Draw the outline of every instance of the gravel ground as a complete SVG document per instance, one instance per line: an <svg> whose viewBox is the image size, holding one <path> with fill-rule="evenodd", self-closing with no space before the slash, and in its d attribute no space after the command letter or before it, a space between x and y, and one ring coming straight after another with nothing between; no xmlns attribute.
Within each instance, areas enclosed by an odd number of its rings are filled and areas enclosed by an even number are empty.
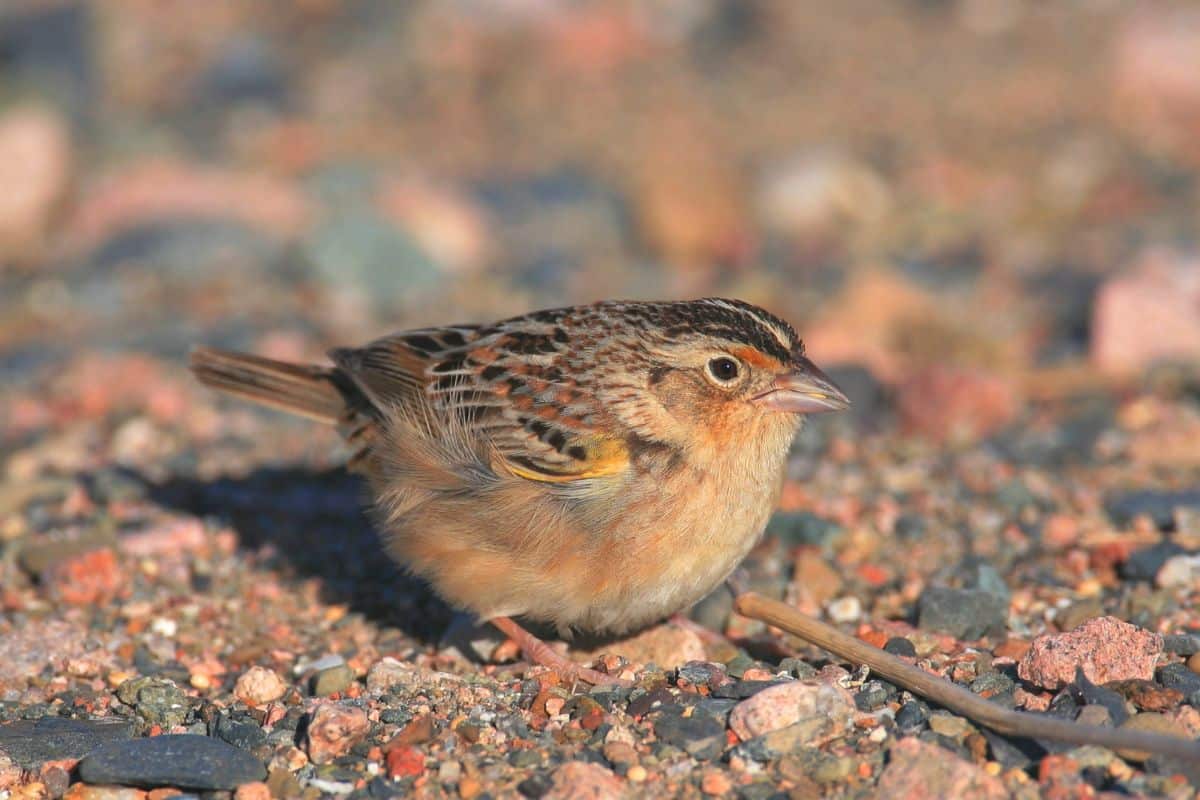
<svg viewBox="0 0 1200 800"><path fill-rule="evenodd" d="M1185 6L1039 5L1018 0L829 4L692 0L668 3L304 2L266 13L247 0L167 6L18 1L0 15L0 367L0 799L223 797L993 797L1196 796L1198 765L1134 753L1000 737L733 610L723 589L690 613L719 638L665 623L621 641L572 641L570 653L633 680L632 690L563 686L494 633L462 618L384 557L335 433L213 396L186 375L186 349L198 342L302 359L400 327L478 320L595 297L733 295L764 304L797 324L813 356L854 399L850 412L813 421L796 440L780 510L744 566L746 583L1008 708L1200 738L1200 249L1196 242L1200 19Z"/></svg>

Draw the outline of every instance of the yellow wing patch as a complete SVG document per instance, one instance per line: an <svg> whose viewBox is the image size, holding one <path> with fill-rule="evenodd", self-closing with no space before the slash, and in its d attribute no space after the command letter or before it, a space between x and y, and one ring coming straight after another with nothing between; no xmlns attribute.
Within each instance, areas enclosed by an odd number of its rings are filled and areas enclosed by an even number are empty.
<svg viewBox="0 0 1200 800"><path fill-rule="evenodd" d="M552 483L560 483L585 479L615 476L621 474L629 467L630 459L626 445L618 440L606 438L583 439L573 446L584 449L585 457L565 463L550 463L531 456L495 453L493 460L493 468L529 480Z"/></svg>

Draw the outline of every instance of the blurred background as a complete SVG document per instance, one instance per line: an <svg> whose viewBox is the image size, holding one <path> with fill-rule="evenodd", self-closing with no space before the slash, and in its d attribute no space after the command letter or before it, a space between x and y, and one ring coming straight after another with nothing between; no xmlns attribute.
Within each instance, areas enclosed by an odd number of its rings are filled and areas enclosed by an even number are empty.
<svg viewBox="0 0 1200 800"><path fill-rule="evenodd" d="M764 305L797 324L818 364L833 365L857 403L846 424L969 441L1033 419L1039 400L1116 386L1152 387L1170 402L1127 410L1129 431L1158 430L1141 449L1155 463L1196 464L1200 447L1195 361L1200 355L1200 269L1197 170L1200 165L1200 12L1192 4L1021 0L442 0L171 1L6 0L0 7L0 387L0 445L24 444L69 419L130 411L198 426L181 360L197 341L303 359L404 326L480 320L599 298L669 298L727 294Z"/></svg>

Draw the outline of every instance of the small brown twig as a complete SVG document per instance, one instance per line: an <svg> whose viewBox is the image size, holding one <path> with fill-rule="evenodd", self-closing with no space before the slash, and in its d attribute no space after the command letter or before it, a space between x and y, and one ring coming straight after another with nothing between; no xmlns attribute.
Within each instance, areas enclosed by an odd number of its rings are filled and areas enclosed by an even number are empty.
<svg viewBox="0 0 1200 800"><path fill-rule="evenodd" d="M1128 751L1139 751L1191 760L1200 759L1200 742L1183 738L1118 728L1109 728L1066 721L1047 716L1004 709L971 692L861 641L782 603L748 591L735 597L735 608L739 613L780 628L850 662L866 666L872 671L900 687L967 718L1002 735L1038 738L1080 745L1088 744Z"/></svg>

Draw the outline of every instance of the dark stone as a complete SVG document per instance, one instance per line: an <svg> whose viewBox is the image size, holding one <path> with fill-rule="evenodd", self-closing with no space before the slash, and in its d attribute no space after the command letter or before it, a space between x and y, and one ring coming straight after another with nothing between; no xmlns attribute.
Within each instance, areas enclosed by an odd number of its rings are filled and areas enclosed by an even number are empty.
<svg viewBox="0 0 1200 800"><path fill-rule="evenodd" d="M542 797L548 793L552 787L553 782L551 776L545 773L536 773L518 783L517 788L518 792L524 797L536 799Z"/></svg>
<svg viewBox="0 0 1200 800"><path fill-rule="evenodd" d="M725 678L725 671L722 665L701 661L692 661L684 664L677 669L677 679L688 683L694 686L705 686L714 687L720 684Z"/></svg>
<svg viewBox="0 0 1200 800"><path fill-rule="evenodd" d="M750 697L767 688L789 681L785 680L740 680L724 684L713 690L712 696L717 698L743 700Z"/></svg>
<svg viewBox="0 0 1200 800"><path fill-rule="evenodd" d="M1163 541L1149 547L1143 548L1132 553L1120 567L1120 575L1127 580L1152 581L1168 559L1187 552L1183 547L1172 541Z"/></svg>
<svg viewBox="0 0 1200 800"><path fill-rule="evenodd" d="M1176 663L1165 666L1159 671L1158 680L1165 687L1178 690L1186 696L1190 696L1200 691L1200 676L1193 672L1184 664Z"/></svg>
<svg viewBox="0 0 1200 800"><path fill-rule="evenodd" d="M1119 525L1128 525L1136 516L1145 515L1151 518L1160 530L1167 531L1173 530L1175 525L1174 513L1176 508L1182 507L1200 509L1200 488L1176 491L1166 491L1144 490L1120 493L1106 499L1105 508L1111 519Z"/></svg>
<svg viewBox="0 0 1200 800"><path fill-rule="evenodd" d="M1036 506L1037 500L1031 491L1020 480L1012 480L1000 487L995 494L995 501L1007 511L1011 517L1015 517L1026 508Z"/></svg>
<svg viewBox="0 0 1200 800"><path fill-rule="evenodd" d="M915 701L908 701L896 713L895 720L897 727L902 731L913 731L924 726L928 718L927 710L919 703Z"/></svg>
<svg viewBox="0 0 1200 800"><path fill-rule="evenodd" d="M682 710L673 708L665 711L654 720L654 733L660 741L678 748L699 760L710 760L720 755L725 745L725 726L723 722L703 712L695 711L686 717Z"/></svg>
<svg viewBox="0 0 1200 800"><path fill-rule="evenodd" d="M971 640L986 635L999 636L1005 631L1008 603L1006 599L985 591L944 587L929 587L922 594L918 603L918 628L942 631L960 639Z"/></svg>
<svg viewBox="0 0 1200 800"><path fill-rule="evenodd" d="M86 126L91 120L91 111L99 106L95 98L99 71L95 68L92 34L96 27L91 4L79 2L32 4L22 10L0 14L0 74L4 74L8 84L19 82L68 109L77 125Z"/></svg>
<svg viewBox="0 0 1200 800"><path fill-rule="evenodd" d="M853 398L853 404L841 414L831 415L841 421L848 421L855 428L861 430L877 430L886 423L893 408L890 394L886 388L866 367L856 364L833 365L825 370L828 376L849 397Z"/></svg>
<svg viewBox="0 0 1200 800"><path fill-rule="evenodd" d="M262 762L239 749L216 739L190 734L159 736L109 743L94 750L79 763L79 777L87 783L128 785L144 787L170 786L204 790L232 790L244 783L263 780L267 774Z"/></svg>
<svg viewBox="0 0 1200 800"><path fill-rule="evenodd" d="M254 104L283 109L287 98L286 72L277 54L266 40L250 35L241 35L230 38L200 81L198 103L216 109L231 105Z"/></svg>
<svg viewBox="0 0 1200 800"><path fill-rule="evenodd" d="M843 530L837 523L806 511L776 512L769 522L766 529L766 537L775 536L787 546L807 545L822 546L829 544Z"/></svg>
<svg viewBox="0 0 1200 800"><path fill-rule="evenodd" d="M127 740L133 736L133 727L128 721L108 720L83 720L52 717L43 717L34 721L22 720L0 725L0 748L19 766L25 769L32 769L47 761L62 759L80 759L101 745L116 740Z"/></svg>
<svg viewBox="0 0 1200 800"><path fill-rule="evenodd" d="M403 725L412 719L413 715L408 709L392 707L383 709L380 713L380 721L386 724Z"/></svg>
<svg viewBox="0 0 1200 800"><path fill-rule="evenodd" d="M1119 693L1111 689L1092 683L1083 673L1082 668L1077 668L1075 679L1064 691L1070 691L1082 704L1103 706L1107 711L1114 727L1118 727L1129 718L1129 714L1124 697Z"/></svg>
<svg viewBox="0 0 1200 800"><path fill-rule="evenodd" d="M960 569L963 574L964 588L989 594L1001 599L1007 604L1012 595L1010 590L997 570L990 564L983 561L971 560Z"/></svg>
<svg viewBox="0 0 1200 800"><path fill-rule="evenodd" d="M214 735L229 744L244 750L251 750L266 741L266 733L256 721L249 717L235 717L229 714L222 714L216 717L212 730Z"/></svg>
<svg viewBox="0 0 1200 800"><path fill-rule="evenodd" d="M915 658L917 654L914 644L908 638L902 637L891 637L885 644L883 649L887 652L893 655L902 657Z"/></svg>
<svg viewBox="0 0 1200 800"><path fill-rule="evenodd" d="M733 699L711 698L699 698L693 705L697 709L697 713L703 712L719 720L727 721L730 713L739 701Z"/></svg>
<svg viewBox="0 0 1200 800"><path fill-rule="evenodd" d="M1015 687L1015 682L1005 674L998 672L988 672L976 678L970 685L971 691L977 694L985 694L989 697L1000 695L1013 691Z"/></svg>
<svg viewBox="0 0 1200 800"><path fill-rule="evenodd" d="M151 724L157 724L166 727L182 724L195 701L189 697L172 681L156 677L143 676L125 681L116 690L117 697L124 703L134 707L139 716Z"/></svg>
<svg viewBox="0 0 1200 800"><path fill-rule="evenodd" d="M1169 634L1164 636L1164 648L1166 652L1175 654L1186 657L1194 654L1200 651L1200 636L1192 634Z"/></svg>
<svg viewBox="0 0 1200 800"><path fill-rule="evenodd" d="M884 706L895 692L894 687L890 687L881 681L873 680L866 683L862 689L854 695L856 707L863 712L872 712Z"/></svg>
<svg viewBox="0 0 1200 800"><path fill-rule="evenodd" d="M661 688L646 693L630 701L627 707L627 713L634 717L640 717L658 709L679 704L678 698L670 689Z"/></svg>
<svg viewBox="0 0 1200 800"><path fill-rule="evenodd" d="M927 523L923 516L915 514L902 514L896 521L894 528L895 535L902 540L911 540L920 538L927 532Z"/></svg>
<svg viewBox="0 0 1200 800"><path fill-rule="evenodd" d="M1033 739L1023 738L1008 738L995 733L985 728L979 729L987 741L993 759L1007 769L1025 769L1042 758L1046 754L1046 750Z"/></svg>
<svg viewBox="0 0 1200 800"><path fill-rule="evenodd" d="M816 668L802 659L794 657L789 657L782 660L778 666L778 670L785 672L798 679L802 680L814 677L817 673Z"/></svg>

